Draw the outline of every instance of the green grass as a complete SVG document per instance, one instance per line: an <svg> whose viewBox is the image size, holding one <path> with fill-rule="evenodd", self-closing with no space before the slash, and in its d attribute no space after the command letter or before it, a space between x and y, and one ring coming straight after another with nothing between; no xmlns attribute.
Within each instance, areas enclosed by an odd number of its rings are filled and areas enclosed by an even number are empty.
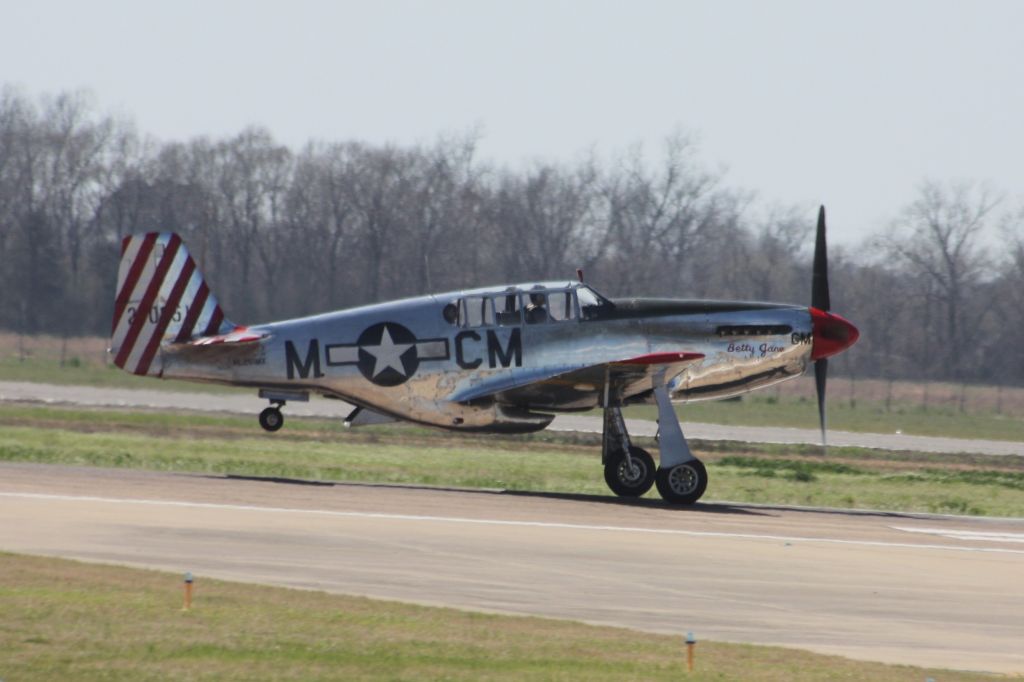
<svg viewBox="0 0 1024 682"><path fill-rule="evenodd" d="M15 356L0 356L0 381L18 381L64 385L75 385L207 393L240 392L251 392L251 389L241 389L213 384L197 383L136 376L128 373L111 364L83 361L75 355L62 365L55 359L30 357L23 360Z"/></svg>
<svg viewBox="0 0 1024 682"><path fill-rule="evenodd" d="M470 442L463 446L425 446L373 438L368 442L301 440L254 434L250 437L181 437L170 435L155 437L148 433L83 432L60 429L29 427L6 427L0 435L0 460L146 469L362 482L415 483L449 486L599 493L606 491L595 455L563 454L547 448L525 451L509 448L484 448Z"/></svg>
<svg viewBox="0 0 1024 682"><path fill-rule="evenodd" d="M181 575L0 553L0 678L13 682L64 680L144 681L151 680L643 680L760 680L764 682L850 680L898 681L931 678L945 682L978 679L972 674L856 661L789 649L701 641L696 648L696 671L686 674L682 638L541 618L492 615L313 592L232 583L196 576L193 609L182 612Z"/></svg>
<svg viewBox="0 0 1024 682"><path fill-rule="evenodd" d="M1024 418L987 411L977 412L959 412L956 408L945 406L925 409L917 405L896 403L887 411L883 402L859 401L852 407L846 402L832 401L828 408L828 425L830 429L857 432L924 435L955 438L1024 441ZM772 426L819 429L817 406L813 401L804 398L788 397L777 399L773 396L750 394L740 401L722 401L685 404L676 408L683 421L745 426ZM628 407L624 416L652 420L656 418L656 408L647 406Z"/></svg>
<svg viewBox="0 0 1024 682"><path fill-rule="evenodd" d="M334 421L291 418L283 431L264 435L251 418L226 415L200 415L0 406L0 461L48 463L337 481L401 483L530 491L610 495L602 478L598 436L545 433L522 437L464 436L436 430L394 425L347 430ZM852 448L833 448L825 459L815 447L696 441L691 445L708 466L710 483L704 500L1024 517L1024 458L884 452ZM655 450L653 442L637 439L640 445Z"/></svg>

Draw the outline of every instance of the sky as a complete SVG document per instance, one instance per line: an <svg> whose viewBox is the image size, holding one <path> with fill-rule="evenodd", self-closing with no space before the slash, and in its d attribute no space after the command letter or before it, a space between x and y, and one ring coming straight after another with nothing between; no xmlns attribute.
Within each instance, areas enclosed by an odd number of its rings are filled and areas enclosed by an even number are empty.
<svg viewBox="0 0 1024 682"><path fill-rule="evenodd" d="M1024 205L1024 0L706 1L601 1L365 0L358 2L176 0L172 2L0 0L0 85L13 85L33 96L76 90L91 90L98 111L132 118L140 130L164 141L231 135L257 124L296 150L310 139L429 144L444 134L478 133L480 157L512 168L542 162L573 163L591 152L609 160L637 143L652 155L669 135L682 133L695 139L701 164L723 174L723 185L756 193L755 211L777 206L805 209L812 223L818 203L828 205L831 240L851 244L887 228L924 180L985 182L1006 195L1005 208Z"/></svg>

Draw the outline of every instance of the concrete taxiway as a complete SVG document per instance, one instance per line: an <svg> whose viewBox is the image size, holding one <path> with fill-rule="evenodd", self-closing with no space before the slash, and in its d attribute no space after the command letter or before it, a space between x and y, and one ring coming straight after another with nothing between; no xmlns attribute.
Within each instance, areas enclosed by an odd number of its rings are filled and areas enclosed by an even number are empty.
<svg viewBox="0 0 1024 682"><path fill-rule="evenodd" d="M0 402L62 404L101 407L191 410L251 414L254 418L268 404L254 393L191 393L157 390L57 385L23 382L0 382ZM963 439L896 434L857 433L829 430L829 443L834 446L854 446L880 449L943 453L968 453L992 455L1024 455L1024 443L981 439ZM821 438L819 430L778 427L720 425L685 421L683 426L689 439L791 444L819 444ZM342 419L351 411L352 407L340 401L315 398L305 403L288 403L285 415L310 416ZM574 415L558 415L549 430L600 433L602 429L601 417ZM630 434L653 437L658 429L656 423L648 420L627 420Z"/></svg>
<svg viewBox="0 0 1024 682"><path fill-rule="evenodd" d="M535 614L670 633L695 632L699 638L790 646L862 659L999 672L1024 672L1024 521L704 504L679 510L652 500L624 502L608 497L447 490L377 485L321 484L20 464L0 464L0 550L145 566L215 577L508 613Z"/></svg>

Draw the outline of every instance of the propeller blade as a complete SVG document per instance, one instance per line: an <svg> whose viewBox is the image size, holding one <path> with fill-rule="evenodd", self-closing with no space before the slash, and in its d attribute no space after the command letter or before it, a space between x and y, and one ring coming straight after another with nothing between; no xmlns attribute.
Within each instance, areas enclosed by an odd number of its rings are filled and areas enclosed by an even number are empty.
<svg viewBox="0 0 1024 682"><path fill-rule="evenodd" d="M826 387L828 364L828 358L822 358L814 362L815 379L822 440L823 454L827 447L826 434L827 423L826 414Z"/></svg>
<svg viewBox="0 0 1024 682"><path fill-rule="evenodd" d="M827 258L826 235L825 208L822 204L819 210L813 267L812 286L812 307L825 311L830 311L830 300L827 267Z"/></svg>

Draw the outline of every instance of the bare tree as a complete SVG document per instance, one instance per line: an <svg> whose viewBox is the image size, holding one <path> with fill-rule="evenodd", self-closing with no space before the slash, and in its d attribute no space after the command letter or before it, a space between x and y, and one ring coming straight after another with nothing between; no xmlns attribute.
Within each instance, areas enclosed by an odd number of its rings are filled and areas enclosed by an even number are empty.
<svg viewBox="0 0 1024 682"><path fill-rule="evenodd" d="M575 169L561 169L551 165L536 165L523 176L506 171L501 176L498 189L491 204L491 229L498 238L497 247L502 265L503 278L507 280L550 278L569 278L583 251L582 243L590 223L595 176L593 168L588 165Z"/></svg>
<svg viewBox="0 0 1024 682"><path fill-rule="evenodd" d="M940 341L943 373L950 378L961 379L967 360L968 346L976 339L981 321L990 309L977 294L982 282L993 274L992 261L981 240L986 222L999 200L989 188L969 183L942 184L929 181L921 185L918 198L905 209L888 234L879 239L884 252L916 282L916 292L893 292L895 296L917 295L923 307L924 314L915 316L916 323L932 322L927 316L934 310L939 315L938 326L930 329L931 339Z"/></svg>
<svg viewBox="0 0 1024 682"><path fill-rule="evenodd" d="M999 269L999 278L992 283L990 296L994 304L995 319L999 321L990 331L992 352L986 354L985 379L1001 386L1010 383L1024 381L1024 346L1019 342L1024 336L1024 308L1021 304L1021 294L1024 290L1024 202L1015 211L1003 217L1001 228L1001 237L1005 246Z"/></svg>
<svg viewBox="0 0 1024 682"><path fill-rule="evenodd" d="M357 152L355 172L345 187L347 201L354 206L360 245L363 253L363 271L368 301L377 301L384 295L401 292L405 283L403 273L397 264L401 260L396 257L408 243L408 234L405 229L407 213L403 205L413 194L414 188L412 164L414 152L402 150L392 146L376 149L360 147Z"/></svg>
<svg viewBox="0 0 1024 682"><path fill-rule="evenodd" d="M230 252L237 253L240 270L237 304L244 315L259 318L276 308L274 301L278 266L277 255L286 238L278 233L282 223L281 209L285 190L288 184L292 167L292 154L286 147L277 144L266 130L251 128L217 147L217 189L227 223L225 227L231 242ZM254 272L257 256L262 267L262 297L251 296L256 276Z"/></svg>
<svg viewBox="0 0 1024 682"><path fill-rule="evenodd" d="M650 171L641 147L634 147L625 159L606 178L602 188L607 224L607 260L624 291L647 293L685 290L690 280L688 273L689 260L698 257L695 247L700 236L716 227L715 197L719 178L701 169L695 159L695 147L688 138L677 134L666 141L663 159L655 171Z"/></svg>
<svg viewBox="0 0 1024 682"><path fill-rule="evenodd" d="M773 209L749 231L750 238L738 242L738 250L744 254L744 263L736 269L750 281L750 286L745 288L745 296L762 300L799 301L810 298L810 269L804 264L810 260L801 256L808 253L809 237L813 228L812 216L795 207Z"/></svg>
<svg viewBox="0 0 1024 682"><path fill-rule="evenodd" d="M473 135L460 138L441 138L431 148L418 150L413 179L415 194L409 207L409 272L414 273L413 288L419 292L433 290L443 281L447 287L462 285L461 278L451 275L460 268L473 269L472 264L478 254L478 249L464 247L474 245L478 238L482 196L480 185L487 170L475 162L477 138Z"/></svg>

